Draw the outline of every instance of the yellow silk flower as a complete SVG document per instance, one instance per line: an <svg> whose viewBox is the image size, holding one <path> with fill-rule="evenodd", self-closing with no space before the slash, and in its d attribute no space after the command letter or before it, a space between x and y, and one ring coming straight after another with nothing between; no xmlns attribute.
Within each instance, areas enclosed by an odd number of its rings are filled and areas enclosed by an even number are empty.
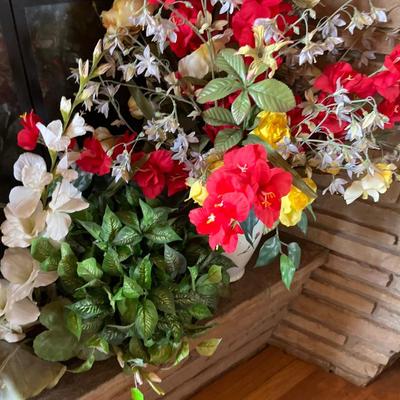
<svg viewBox="0 0 400 400"><path fill-rule="evenodd" d="M288 126L288 122L286 113L275 112L270 112L264 111L258 114L259 119L260 118L258 126L254 129L253 133L260 138L268 143L274 148L276 148L278 143L286 137L290 137L290 130Z"/></svg>
<svg viewBox="0 0 400 400"><path fill-rule="evenodd" d="M287 195L282 198L282 202L280 216L280 221L283 225L288 226L294 226L300 221L303 210L310 204L315 200L309 197L295 186L292 187L288 195ZM313 191L317 191L317 186L313 180L305 177L304 181Z"/></svg>
<svg viewBox="0 0 400 400"><path fill-rule="evenodd" d="M190 189L189 198L201 206L202 206L204 202L208 196L208 193L206 188L202 183L200 180L198 180L191 184Z"/></svg>

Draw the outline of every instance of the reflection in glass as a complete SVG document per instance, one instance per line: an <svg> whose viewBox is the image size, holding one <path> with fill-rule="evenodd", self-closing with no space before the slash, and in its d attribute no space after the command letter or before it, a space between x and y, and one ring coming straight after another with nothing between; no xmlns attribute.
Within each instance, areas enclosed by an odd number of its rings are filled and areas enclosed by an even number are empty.
<svg viewBox="0 0 400 400"><path fill-rule="evenodd" d="M77 58L90 58L92 50L98 40L102 35L102 26L97 11L104 9L108 1L96 1L97 12L91 1L76 1L30 6L25 8L25 14L40 86L44 102L49 118L57 118L60 96L65 95L69 96L77 89L72 80L65 80L70 74L70 68L75 67Z"/></svg>

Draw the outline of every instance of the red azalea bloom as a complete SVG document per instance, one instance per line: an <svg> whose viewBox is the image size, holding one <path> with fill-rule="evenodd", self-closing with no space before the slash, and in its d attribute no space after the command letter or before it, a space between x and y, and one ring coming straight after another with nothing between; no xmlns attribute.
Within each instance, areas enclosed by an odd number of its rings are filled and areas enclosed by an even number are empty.
<svg viewBox="0 0 400 400"><path fill-rule="evenodd" d="M129 152L131 150L133 145L132 143L135 139L137 135L136 133L131 133L127 130L122 136L118 138L114 147L112 157L114 161L116 159L118 155L122 154L126 147ZM128 144L129 142L129 146L124 146Z"/></svg>
<svg viewBox="0 0 400 400"><path fill-rule="evenodd" d="M161 194L167 182L167 177L173 170L174 166L174 162L171 157L171 153L169 151L161 149L162 150L157 150L151 153L148 159L140 168L136 173L133 178L142 190L145 196L152 199Z"/></svg>
<svg viewBox="0 0 400 400"><path fill-rule="evenodd" d="M259 18L272 18L279 14L282 14L284 18L279 18L277 22L280 30L284 31L286 23L292 23L297 19L291 16L285 15L292 10L292 6L287 3L283 3L282 0L243 0L243 3L240 9L234 14L232 21L232 27L236 41L242 46L247 45L254 46L254 35L252 30L254 21Z"/></svg>
<svg viewBox="0 0 400 400"><path fill-rule="evenodd" d="M32 111L30 113L26 113L21 116L20 122L23 127L23 129L18 133L17 140L18 145L25 150L30 151L34 150L36 147L39 135L39 130L36 125L37 123L42 122L39 116Z"/></svg>
<svg viewBox="0 0 400 400"><path fill-rule="evenodd" d="M396 122L400 122L400 102L398 98L397 101L393 102L389 102L388 100L385 100L380 103L378 107L379 112L385 115L389 118L389 123L384 126L387 128L392 128Z"/></svg>
<svg viewBox="0 0 400 400"><path fill-rule="evenodd" d="M400 94L400 75L396 72L394 73L390 71L383 71L374 75L372 78L373 83L378 93L390 102L394 102L398 98Z"/></svg>
<svg viewBox="0 0 400 400"><path fill-rule="evenodd" d="M265 149L262 145L254 144L252 145L248 145L243 147L235 148L226 153L224 157L224 168L228 171L233 173L239 177L245 183L249 185L256 190L256 186L259 179L259 164L266 164L267 158L267 154Z"/></svg>
<svg viewBox="0 0 400 400"><path fill-rule="evenodd" d="M187 172L184 168L184 164L174 161L173 168L171 172L167 177L167 184L168 196L171 196L180 191L187 189L186 180L188 176Z"/></svg>
<svg viewBox="0 0 400 400"><path fill-rule="evenodd" d="M239 234L243 232L238 223L244 221L248 216L250 209L250 204L247 198L241 193L229 193L219 196L209 196L206 201L203 207L192 210L189 215L190 220L196 227L198 234L209 235L209 241L210 247L214 249L218 246L222 246L226 252L233 252L236 248Z"/></svg>
<svg viewBox="0 0 400 400"><path fill-rule="evenodd" d="M111 157L107 155L102 146L100 141L93 137L89 138L86 138L84 142L84 148L80 155L80 157L76 162L79 167L84 171L99 175L100 176L104 175L110 172L112 161Z"/></svg>
<svg viewBox="0 0 400 400"><path fill-rule="evenodd" d="M391 72L400 76L400 45L397 45L392 51L390 54L385 57L384 66Z"/></svg>
<svg viewBox="0 0 400 400"><path fill-rule="evenodd" d="M177 30L175 31L177 35L176 43L170 42L170 47L177 57L181 58L197 49L202 43L199 37L194 32L192 29L185 21L186 20L195 25L197 20L198 13L202 10L202 5L200 0L193 0L190 2L192 6L191 9L181 2L176 6L172 12L171 21L177 25Z"/></svg>
<svg viewBox="0 0 400 400"><path fill-rule="evenodd" d="M270 229L278 219L280 214L281 204L281 198L289 193L292 182L292 178L291 174L279 168L269 168L269 166L265 164L262 168L260 175L262 179L261 179L257 193L254 207L255 215Z"/></svg>
<svg viewBox="0 0 400 400"><path fill-rule="evenodd" d="M332 94L336 91L337 83L339 79L341 84L349 93L353 93L361 98L365 98L374 94L376 90L373 84L373 80L367 76L355 71L349 63L343 62L338 62L338 63L330 65L324 69L323 74L316 79L314 86L326 93Z"/></svg>

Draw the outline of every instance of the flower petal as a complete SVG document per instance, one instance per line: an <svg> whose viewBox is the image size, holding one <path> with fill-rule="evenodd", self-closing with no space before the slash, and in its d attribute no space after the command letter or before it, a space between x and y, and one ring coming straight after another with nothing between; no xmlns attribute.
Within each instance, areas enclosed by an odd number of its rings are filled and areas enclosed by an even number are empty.
<svg viewBox="0 0 400 400"><path fill-rule="evenodd" d="M71 219L69 215L65 213L61 212L49 212L46 220L47 226L46 231L46 235L50 238L56 241L60 241L64 239L68 233L69 227L71 224Z"/></svg>
<svg viewBox="0 0 400 400"><path fill-rule="evenodd" d="M27 218L31 216L34 212L37 207L41 196L41 192L28 187L18 186L12 189L9 195L9 201L8 207L14 215L20 218Z"/></svg>
<svg viewBox="0 0 400 400"><path fill-rule="evenodd" d="M40 312L37 306L33 302L26 298L13 304L7 312L6 314L6 318L12 326L21 326L29 324L34 322L39 318Z"/></svg>

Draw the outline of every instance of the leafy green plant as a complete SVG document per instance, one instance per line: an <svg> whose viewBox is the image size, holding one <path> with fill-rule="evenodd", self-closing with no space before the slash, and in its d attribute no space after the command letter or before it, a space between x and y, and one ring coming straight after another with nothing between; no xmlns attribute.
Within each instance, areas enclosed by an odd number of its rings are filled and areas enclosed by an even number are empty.
<svg viewBox="0 0 400 400"><path fill-rule="evenodd" d="M37 355L48 361L64 361L77 357L85 361L73 372L83 372L91 368L95 361L115 354L127 372L139 372L153 387L157 388L144 369L145 364L160 365L176 365L189 355L189 338L198 336L212 326L208 321L214 316L220 296L227 294L229 278L225 270L233 264L221 254L208 250L204 239L192 233L187 222L187 216L175 214L172 208L160 205L158 201L146 202L133 187L128 186L110 196L93 193L91 200L91 208L73 215L73 226L65 241L57 249L47 238L37 238L32 245L32 254L46 271L57 270L60 277L58 281L60 297L45 306L41 312L40 322L47 329L34 339L34 349ZM198 347L199 354L210 356L219 344L219 338L201 343Z"/></svg>

